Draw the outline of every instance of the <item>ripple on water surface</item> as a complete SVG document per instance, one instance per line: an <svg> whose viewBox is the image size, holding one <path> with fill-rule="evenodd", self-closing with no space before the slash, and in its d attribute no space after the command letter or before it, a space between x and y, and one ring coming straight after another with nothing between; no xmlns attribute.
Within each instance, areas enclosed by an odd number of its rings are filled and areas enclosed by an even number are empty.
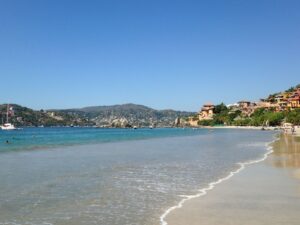
<svg viewBox="0 0 300 225"><path fill-rule="evenodd" d="M239 130L216 130L212 133L205 130L194 136L171 137L155 139L63 147L31 151L18 151L11 153L0 154L0 224L99 224L148 225L159 224L159 217L167 208L175 204L181 199L180 195L194 194L202 187L215 180L226 175L230 171L237 168L237 163L261 157L266 152L265 143L272 140L273 133L266 132Z"/></svg>

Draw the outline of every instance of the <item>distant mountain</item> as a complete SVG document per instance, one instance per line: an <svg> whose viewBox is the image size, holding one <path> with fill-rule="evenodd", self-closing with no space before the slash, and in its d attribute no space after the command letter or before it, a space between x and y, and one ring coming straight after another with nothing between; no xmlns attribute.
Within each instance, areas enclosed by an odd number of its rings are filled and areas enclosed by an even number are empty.
<svg viewBox="0 0 300 225"><path fill-rule="evenodd" d="M32 109L15 104L9 104L13 109L13 115L9 114L9 122L10 122L17 126L42 126L40 125L47 126L72 126L70 125L79 126L85 126L94 125L95 123L84 117L80 115L73 114L73 115L66 113L58 111L32 110ZM0 123L5 122L6 118L7 104L0 104Z"/></svg>
<svg viewBox="0 0 300 225"><path fill-rule="evenodd" d="M132 104L122 104L124 105L101 106L94 106L81 108L77 109L73 109L57 110L57 111L71 115L77 115L81 117L87 118L92 121L98 126L111 127L120 127L143 126L157 126L161 127L168 126L173 126L176 118L181 117L185 117L189 116L193 114L192 112L188 112L171 110L156 110L142 105Z"/></svg>
<svg viewBox="0 0 300 225"><path fill-rule="evenodd" d="M9 117L9 122L11 122L17 126L70 126L92 126L96 125L100 127L112 127L155 126L160 127L173 126L177 117L187 117L195 113L170 110L156 110L142 105L130 104L107 106L94 106L75 109L71 109L39 110L35 110L15 104L9 104L13 107L14 115ZM5 123L7 105L5 104L0 105L0 124L1 120Z"/></svg>

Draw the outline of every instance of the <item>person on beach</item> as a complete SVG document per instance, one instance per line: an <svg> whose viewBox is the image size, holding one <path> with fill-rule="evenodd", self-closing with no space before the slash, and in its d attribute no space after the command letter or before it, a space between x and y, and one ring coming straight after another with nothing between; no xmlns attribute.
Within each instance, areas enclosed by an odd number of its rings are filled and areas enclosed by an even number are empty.
<svg viewBox="0 0 300 225"><path fill-rule="evenodd" d="M291 128L291 133L294 134L295 132L295 128L293 124Z"/></svg>

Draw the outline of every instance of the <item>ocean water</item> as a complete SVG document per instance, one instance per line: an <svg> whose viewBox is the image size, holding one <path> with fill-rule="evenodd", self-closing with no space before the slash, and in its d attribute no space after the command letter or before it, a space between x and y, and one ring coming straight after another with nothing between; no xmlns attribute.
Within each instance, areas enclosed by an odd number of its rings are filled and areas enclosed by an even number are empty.
<svg viewBox="0 0 300 225"><path fill-rule="evenodd" d="M61 225L93 224L108 225L160 225L160 216L169 208L175 205L186 195L193 195L209 183L225 176L238 167L237 163L261 158L267 150L265 145L274 139L274 132L248 130L168 129L141 129L135 130L109 129L71 128L55 128L43 129L34 128L11 132L1 132L0 161L0 224ZM8 139L11 144L4 143Z"/></svg>
<svg viewBox="0 0 300 225"><path fill-rule="evenodd" d="M78 145L96 143L115 142L120 141L139 140L143 139L167 137L178 136L186 136L195 135L203 133L203 129L160 128L154 129L121 129L77 128L25 128L21 130L4 131L0 129L0 152L16 150L37 149L61 146Z"/></svg>

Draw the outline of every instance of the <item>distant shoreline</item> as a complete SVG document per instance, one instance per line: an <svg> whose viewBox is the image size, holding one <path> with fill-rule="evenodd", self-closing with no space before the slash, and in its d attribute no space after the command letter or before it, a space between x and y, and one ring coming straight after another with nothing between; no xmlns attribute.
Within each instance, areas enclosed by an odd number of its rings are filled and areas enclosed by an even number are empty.
<svg viewBox="0 0 300 225"><path fill-rule="evenodd" d="M190 128L198 129L196 128L213 129L241 129L258 130L280 130L282 129L278 126L272 127L254 126L199 126L195 127L187 127Z"/></svg>
<svg viewBox="0 0 300 225"><path fill-rule="evenodd" d="M270 127L254 126L213 126L208 128L221 129L247 129L262 130L262 129L269 130L278 130L281 128L279 127Z"/></svg>

